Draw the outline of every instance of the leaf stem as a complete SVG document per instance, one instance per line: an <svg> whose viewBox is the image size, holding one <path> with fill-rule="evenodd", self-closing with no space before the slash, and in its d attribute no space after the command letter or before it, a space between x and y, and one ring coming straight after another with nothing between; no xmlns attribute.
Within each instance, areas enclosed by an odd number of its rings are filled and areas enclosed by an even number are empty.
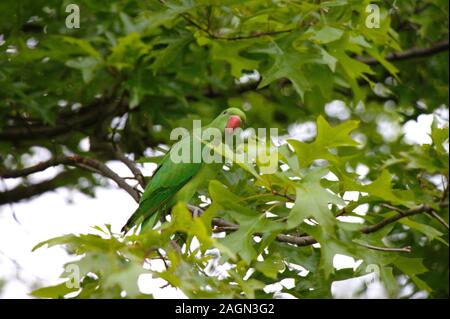
<svg viewBox="0 0 450 319"><path fill-rule="evenodd" d="M356 244L362 247L364 247L373 250L387 252L403 252L410 253L411 251L411 246L409 246L398 248L383 247L371 245L353 241Z"/></svg>

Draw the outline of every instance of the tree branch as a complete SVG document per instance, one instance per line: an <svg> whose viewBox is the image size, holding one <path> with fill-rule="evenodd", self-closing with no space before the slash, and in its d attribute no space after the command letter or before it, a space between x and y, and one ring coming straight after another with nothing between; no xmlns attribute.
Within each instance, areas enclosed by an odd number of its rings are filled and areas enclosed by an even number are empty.
<svg viewBox="0 0 450 319"><path fill-rule="evenodd" d="M88 168L93 168L97 170L105 177L112 179L119 187L123 189L138 203L140 198L139 194L134 188L127 184L125 180L118 175L107 166L101 162L97 160L77 155L68 157L73 161L72 164L73 165L80 167L80 165L90 167Z"/></svg>
<svg viewBox="0 0 450 319"><path fill-rule="evenodd" d="M14 178L23 177L35 173L42 171L50 167L61 165L69 165L72 161L68 157L64 156L58 156L47 161L41 162L33 166L27 168L19 169L12 170L0 167L0 178Z"/></svg>
<svg viewBox="0 0 450 319"><path fill-rule="evenodd" d="M449 40L444 40L434 44L434 45L428 48L413 47L402 52L395 53L391 53L385 56L385 59L389 61L399 61L408 59L424 57L436 54L449 49ZM378 60L374 58L364 57L356 57L359 61L369 65L373 65L380 64Z"/></svg>
<svg viewBox="0 0 450 319"><path fill-rule="evenodd" d="M108 142L99 142L94 139L91 139L91 143L90 150L95 151L107 152L108 156L112 156L118 160L125 164L132 173L134 177L133 177L145 190L146 183L145 179L141 171L137 168L136 163L128 158L122 150L119 145L113 142L112 143ZM125 178L128 179L130 178Z"/></svg>
<svg viewBox="0 0 450 319"><path fill-rule="evenodd" d="M79 111L63 112L57 117L54 125L47 125L40 123L27 123L25 118L23 119L24 123L6 127L0 130L0 140L20 141L25 140L31 140L49 138L65 134L73 130L81 129L85 129L98 124L99 118L99 113L104 118L111 115L118 114L122 114L128 111L128 106L121 101L117 104L113 97L96 100L89 105L80 109Z"/></svg>
<svg viewBox="0 0 450 319"><path fill-rule="evenodd" d="M402 218L422 213L427 213L434 212L432 208L426 205L421 205L407 211L403 211L397 215L386 219L376 224L364 227L360 229L361 233L367 234L375 232L389 224L397 221ZM318 242L311 236L299 236L280 234L276 238L277 241L293 244L299 246L309 246ZM227 231L235 231L239 229L239 225L228 222L222 218L213 218L212 222L213 226L216 226L216 232ZM386 251L396 251L407 252L407 248L397 248L375 247L367 247L367 248ZM261 236L261 234L256 233L255 236ZM388 205L389 207L393 207L385 203L384 206Z"/></svg>
<svg viewBox="0 0 450 319"><path fill-rule="evenodd" d="M297 245L298 246L306 246L311 245L318 242L311 236L296 236L290 235L280 234L276 236L276 241L283 242ZM220 232L227 231L225 232L236 231L239 229L239 225L229 222L222 218L212 218L212 225L216 227L215 232ZM254 235L260 237L263 235L259 233L255 233Z"/></svg>
<svg viewBox="0 0 450 319"><path fill-rule="evenodd" d="M146 186L146 182L144 177L142 173L137 167L134 162L127 157L122 151L120 147L118 145L114 145L114 153L117 159L124 163L127 166L141 186L144 190Z"/></svg>
<svg viewBox="0 0 450 319"><path fill-rule="evenodd" d="M375 232L379 230L389 224L395 222L400 219L406 217L411 216L422 213L427 213L433 210L432 209L432 208L427 205L421 205L417 207L404 212L400 213L397 215L387 218L376 224L364 227L361 230L362 233L366 234Z"/></svg>
<svg viewBox="0 0 450 319"><path fill-rule="evenodd" d="M46 169L53 166L61 165L69 165L74 166L92 171L113 180L119 187L123 189L137 202L139 202L140 197L138 192L125 182L127 181L118 175L107 166L98 160L77 155L72 156L59 156L31 167L23 169L13 170L9 170L3 167L0 171L0 177L5 178L23 177ZM50 188L53 180L26 187L20 186L13 190L6 192L12 194L10 192L21 191L25 194L29 193L34 194L33 189L37 189L42 190L38 193L42 193L48 190L53 189L56 187ZM16 197L9 195L4 198L16 198ZM20 199L27 198L20 195ZM18 200L10 200L9 202L14 202ZM29 189L28 191L24 189Z"/></svg>
<svg viewBox="0 0 450 319"><path fill-rule="evenodd" d="M21 185L14 188L8 191L0 192L0 205L11 203L18 202L22 200L31 198L35 196L40 195L46 192L54 190L58 188L66 185L68 180L75 179L79 177L79 173L72 170L68 170L70 171L65 171L57 175L50 180L45 181L28 186Z"/></svg>

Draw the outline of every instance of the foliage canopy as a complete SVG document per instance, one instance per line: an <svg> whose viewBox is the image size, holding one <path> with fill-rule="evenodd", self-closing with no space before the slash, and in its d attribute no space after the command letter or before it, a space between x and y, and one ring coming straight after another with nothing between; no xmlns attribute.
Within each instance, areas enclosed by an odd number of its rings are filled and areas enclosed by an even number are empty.
<svg viewBox="0 0 450 319"><path fill-rule="evenodd" d="M358 277L376 269L388 297L400 297L406 284L414 287L408 296L423 290L430 297L448 297L448 16L448 0L386 1L346 0L321 1L191 0L173 1L101 0L79 0L80 28L65 27L67 0L19 1L0 1L0 177L21 179L21 185L0 193L0 205L24 200L64 186L95 197L95 187L106 187L108 177L135 197L140 195L103 163L121 159L132 169L141 185L145 183L126 154L132 154L138 163L159 161L155 152L170 144L169 133L175 127L190 127L193 119L210 120L228 105L245 110L250 127L276 127L283 135L312 125L316 133L304 139L292 138L278 148L280 156L279 169L275 174L261 174L259 165L229 165L212 180L199 186L189 206L178 202L167 219L155 229L123 237L106 226L96 226L96 233L62 236L37 245L65 245L69 252L80 257L76 263L81 271L81 288L68 288L66 283L33 291L34 297L76 296L80 298L152 297L139 291L137 280L142 273L160 277L192 298L272 298L263 288L287 278L293 278L295 285L281 290L299 298L329 298L332 282ZM425 115L434 115L428 142L420 145L409 142L401 128ZM34 183L27 176L55 165L65 165L51 180ZM333 259L339 253L361 261L356 269L335 269ZM38 147L47 149L53 157L35 166L29 166L26 155L32 155ZM374 13L379 9L379 28L367 26ZM154 270L152 262L163 259L166 269ZM175 238L184 233L187 243L179 245ZM90 148L85 150L80 142L88 137Z"/></svg>

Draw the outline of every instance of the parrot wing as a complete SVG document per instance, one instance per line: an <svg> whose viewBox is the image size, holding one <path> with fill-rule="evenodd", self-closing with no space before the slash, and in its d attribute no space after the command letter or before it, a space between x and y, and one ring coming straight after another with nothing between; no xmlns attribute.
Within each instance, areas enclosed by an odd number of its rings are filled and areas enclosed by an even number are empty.
<svg viewBox="0 0 450 319"><path fill-rule="evenodd" d="M187 183L198 173L202 165L201 163L176 163L171 160L169 151L163 159L157 169L154 173L152 178L145 189L139 203L139 206L122 229L123 233L127 231L132 227L139 223L139 221L143 222L149 218L161 208Z"/></svg>

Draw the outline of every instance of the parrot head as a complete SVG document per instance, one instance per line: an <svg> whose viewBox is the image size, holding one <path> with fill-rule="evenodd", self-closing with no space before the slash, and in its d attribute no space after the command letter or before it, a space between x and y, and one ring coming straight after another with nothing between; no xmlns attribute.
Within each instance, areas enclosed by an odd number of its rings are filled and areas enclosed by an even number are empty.
<svg viewBox="0 0 450 319"><path fill-rule="evenodd" d="M224 110L221 114L219 114L213 122L211 126L218 128L223 131L227 132L228 131L232 132L235 129L241 126L242 123L246 121L246 117L245 113L241 110L237 108L229 108Z"/></svg>

